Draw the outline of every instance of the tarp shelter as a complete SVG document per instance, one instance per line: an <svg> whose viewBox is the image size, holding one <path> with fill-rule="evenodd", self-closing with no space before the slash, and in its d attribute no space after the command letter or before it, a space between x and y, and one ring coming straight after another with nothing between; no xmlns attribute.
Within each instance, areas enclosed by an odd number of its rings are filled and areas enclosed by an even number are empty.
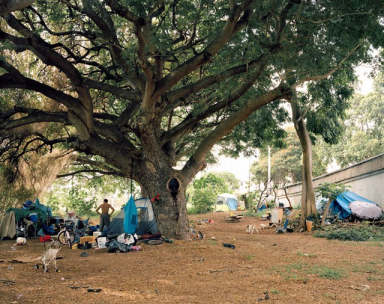
<svg viewBox="0 0 384 304"><path fill-rule="evenodd" d="M331 203L330 207L330 211L331 215L334 215L339 214L339 219L344 219L348 218L351 214L351 210L349 206L350 203L354 201L361 201L370 203L375 204L375 203L350 191L347 191L337 196L337 198Z"/></svg>
<svg viewBox="0 0 384 304"><path fill-rule="evenodd" d="M50 208L43 205L36 198L35 204L31 205L26 209L25 207L21 208L11 208L7 210L5 215L0 224L0 238L6 237L13 238L16 236L16 225L19 220L24 218L28 219L31 214L36 214L37 218L37 228L41 226L41 225L49 220L49 214Z"/></svg>
<svg viewBox="0 0 384 304"><path fill-rule="evenodd" d="M261 198L261 199L258 203L256 207L258 211L261 211L265 209L269 208L270 203L274 201L273 197L270 195L266 195L266 196Z"/></svg>
<svg viewBox="0 0 384 304"><path fill-rule="evenodd" d="M225 193L217 196L216 203L215 201L214 211L228 211L237 210L239 202L236 196L232 194Z"/></svg>
<svg viewBox="0 0 384 304"><path fill-rule="evenodd" d="M128 234L134 234L136 231L138 223L138 217L137 219L138 213L135 204L135 202L132 195L131 196L128 202L124 208L124 232Z"/></svg>
<svg viewBox="0 0 384 304"><path fill-rule="evenodd" d="M149 198L141 198L135 200L135 204L137 211L137 216L138 224L136 230L136 234L140 235L149 234L154 234L158 232L158 230L152 206L152 203ZM125 213L123 208L113 219L107 231L107 235L119 235L125 233L124 229L124 225Z"/></svg>

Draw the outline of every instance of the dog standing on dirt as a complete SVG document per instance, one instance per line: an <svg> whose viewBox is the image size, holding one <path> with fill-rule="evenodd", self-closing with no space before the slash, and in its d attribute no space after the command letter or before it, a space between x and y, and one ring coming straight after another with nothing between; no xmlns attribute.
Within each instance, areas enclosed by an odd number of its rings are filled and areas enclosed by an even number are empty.
<svg viewBox="0 0 384 304"><path fill-rule="evenodd" d="M252 234L255 230L258 235L258 231L255 225L247 225L246 233L248 234Z"/></svg>

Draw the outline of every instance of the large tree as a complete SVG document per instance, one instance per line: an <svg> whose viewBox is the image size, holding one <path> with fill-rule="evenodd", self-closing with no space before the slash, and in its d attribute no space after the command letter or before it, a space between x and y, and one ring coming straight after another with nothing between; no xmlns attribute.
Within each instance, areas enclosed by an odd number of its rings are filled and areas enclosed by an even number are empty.
<svg viewBox="0 0 384 304"><path fill-rule="evenodd" d="M281 100L291 100L300 85L326 78L341 69L351 72L353 64L369 60L369 45L379 46L383 42L382 5L381 1L355 0L326 1L298 0L254 1L250 0L208 1L67 0L35 2L32 7L3 16L0 25L0 85L1 95L0 129L2 156L5 163L14 165L29 152L38 151L55 146L88 156L91 164L93 154L102 157L107 165L103 165L103 169L137 180L149 197L161 193L161 202L154 205L159 228L165 236L187 238L189 233L185 201L185 189L199 171L205 167L207 154L222 138L229 140L233 130L262 107ZM30 91L30 99L22 100L6 98L9 92Z"/></svg>

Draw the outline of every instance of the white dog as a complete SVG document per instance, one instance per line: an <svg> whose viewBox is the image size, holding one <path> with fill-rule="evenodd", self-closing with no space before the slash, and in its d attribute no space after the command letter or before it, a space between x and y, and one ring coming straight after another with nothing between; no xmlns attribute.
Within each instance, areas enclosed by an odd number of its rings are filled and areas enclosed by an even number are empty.
<svg viewBox="0 0 384 304"><path fill-rule="evenodd" d="M258 235L258 231L255 225L248 225L246 231L247 234L252 234L255 230Z"/></svg>

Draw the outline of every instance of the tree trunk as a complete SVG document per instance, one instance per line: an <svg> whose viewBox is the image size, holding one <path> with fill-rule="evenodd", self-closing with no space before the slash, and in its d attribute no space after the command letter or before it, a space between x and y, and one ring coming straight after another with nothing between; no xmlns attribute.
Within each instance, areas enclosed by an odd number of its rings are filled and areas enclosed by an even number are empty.
<svg viewBox="0 0 384 304"><path fill-rule="evenodd" d="M313 184L312 171L312 145L311 140L298 104L296 101L291 101L290 104L291 104L292 114L294 125L299 138L302 149L303 155L303 181L302 185L301 208L301 217L299 229L305 228L305 221L307 217L311 214L315 214L317 213L315 201L315 196Z"/></svg>
<svg viewBox="0 0 384 304"><path fill-rule="evenodd" d="M186 239L190 238L190 232L185 199L186 199L185 185L182 178L177 175L177 171L165 167L163 171L157 172L144 172L140 179L140 183L144 189L148 197L152 200L158 193L160 196L160 201L152 201L155 216L158 229L161 234L166 237L180 239ZM178 192L169 192L167 185L168 181L176 176L181 182L180 188Z"/></svg>
<svg viewBox="0 0 384 304"><path fill-rule="evenodd" d="M292 210L293 208L291 202L287 193L287 192L286 188L282 188L284 189L285 196L289 204L289 209Z"/></svg>
<svg viewBox="0 0 384 304"><path fill-rule="evenodd" d="M321 227L324 227L325 221L330 208L330 205L332 201L331 196L328 200L325 210L323 214L322 220L321 223Z"/></svg>

